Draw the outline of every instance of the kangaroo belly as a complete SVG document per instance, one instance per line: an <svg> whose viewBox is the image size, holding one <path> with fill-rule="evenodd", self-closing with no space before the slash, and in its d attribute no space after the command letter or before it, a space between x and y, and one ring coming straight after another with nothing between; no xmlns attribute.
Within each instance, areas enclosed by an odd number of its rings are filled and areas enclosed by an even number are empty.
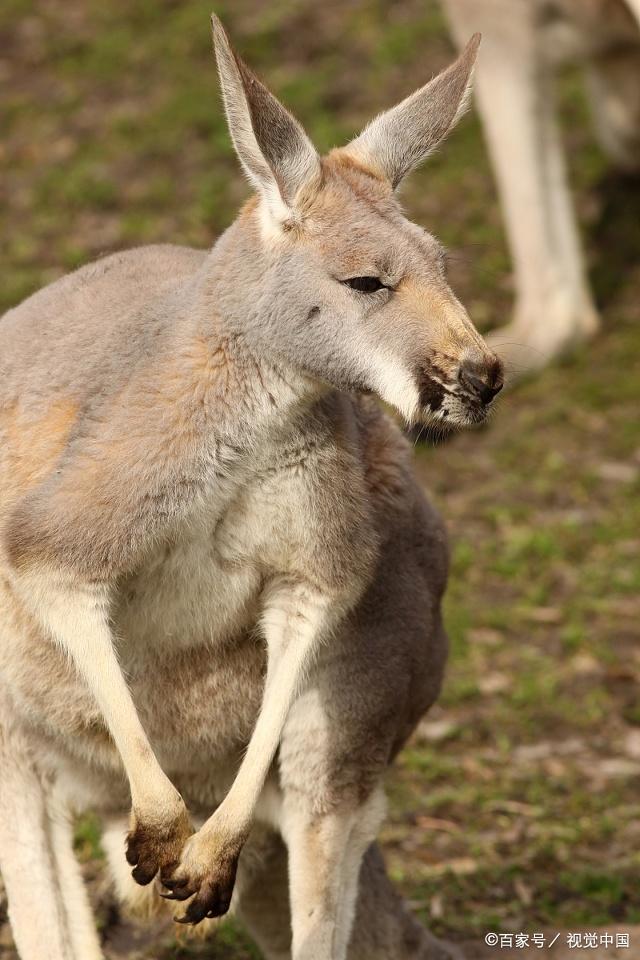
<svg viewBox="0 0 640 960"><path fill-rule="evenodd" d="M128 675L132 696L154 750L163 768L182 790L181 784L202 781L202 789L215 777L214 770L236 767L251 734L261 700L265 659L261 643L248 635L215 650L205 643L164 657L155 650ZM63 652L35 631L7 637L3 630L4 641L0 653L0 708L3 714L26 731L43 765L53 773L73 770L73 780L117 785L124 770L95 703ZM100 800L100 789L93 795Z"/></svg>
<svg viewBox="0 0 640 960"><path fill-rule="evenodd" d="M240 562L226 554L206 522L160 550L141 570L121 584L113 616L120 658L145 729L163 767L169 775L196 770L241 754L250 737L262 694L265 650L257 629L261 576L249 561Z"/></svg>

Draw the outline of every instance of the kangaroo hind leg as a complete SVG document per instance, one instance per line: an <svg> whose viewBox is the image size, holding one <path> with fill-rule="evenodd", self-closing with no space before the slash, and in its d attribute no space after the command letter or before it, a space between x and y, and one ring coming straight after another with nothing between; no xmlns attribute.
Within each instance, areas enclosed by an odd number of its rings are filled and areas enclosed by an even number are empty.
<svg viewBox="0 0 640 960"><path fill-rule="evenodd" d="M0 867L8 896L9 918L15 943L21 960L42 960L44 944L48 960L102 960L102 954L86 894L73 852L70 824L59 815L52 815L51 805L41 778L30 761L28 748L22 738L0 726Z"/></svg>
<svg viewBox="0 0 640 960"><path fill-rule="evenodd" d="M49 804L50 839L58 882L64 906L69 936L71 942L74 960L102 960L103 956L97 931L95 919L89 901L88 894L73 847L73 831L71 819L66 811L59 808L57 804Z"/></svg>
<svg viewBox="0 0 640 960"><path fill-rule="evenodd" d="M384 812L384 796L378 788L361 805L348 809L339 808L317 817L302 805L298 796L284 817L284 832L289 852L290 889L292 920L292 960L346 960L354 920L358 889L358 882L363 855L378 831Z"/></svg>

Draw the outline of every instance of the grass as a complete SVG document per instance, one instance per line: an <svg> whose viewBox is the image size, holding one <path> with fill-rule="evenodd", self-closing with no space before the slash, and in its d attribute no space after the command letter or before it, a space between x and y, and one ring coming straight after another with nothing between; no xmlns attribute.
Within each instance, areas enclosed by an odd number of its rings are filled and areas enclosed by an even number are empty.
<svg viewBox="0 0 640 960"><path fill-rule="evenodd" d="M447 518L454 547L446 614L453 655L442 699L389 776L391 813L384 840L391 868L407 897L436 931L462 939L480 937L484 931L639 922L640 812L639 604L640 454L638 387L640 372L640 210L636 195L611 173L591 139L578 76L570 72L562 81L561 99L592 276L603 309L604 331L595 343L505 398L490 428L416 450L417 469ZM3 137L0 145L2 308L94 256L123 247L160 240L205 246L229 223L246 192L226 134L209 47L209 2L126 2L5 0L0 10L3 93ZM298 115L323 150L347 138L374 112L410 91L449 59L451 46L437 5L419 0L390 5L371 0L334 5L240 0L215 4L247 58ZM508 317L513 292L507 250L478 122L471 117L405 189L404 202L412 216L441 237L451 251L452 280L477 322L484 327ZM216 958L255 956L237 928L226 924L217 938ZM89 820L79 828L77 843L81 859L96 859L99 827ZM200 948L166 941L162 958L200 955Z"/></svg>
<svg viewBox="0 0 640 960"><path fill-rule="evenodd" d="M405 751L393 787L395 819L387 832L395 874L437 931L470 937L487 929L512 930L638 922L637 877L640 866L638 780L640 773L640 715L637 704L640 652L638 647L640 491L640 425L636 416L640 350L636 272L605 311L606 330L595 345L508 396L490 429L460 437L443 447L418 450L418 467L449 520L455 546L446 608L453 653L448 679L433 726L448 730L445 741L432 744L428 718L410 751Z"/></svg>

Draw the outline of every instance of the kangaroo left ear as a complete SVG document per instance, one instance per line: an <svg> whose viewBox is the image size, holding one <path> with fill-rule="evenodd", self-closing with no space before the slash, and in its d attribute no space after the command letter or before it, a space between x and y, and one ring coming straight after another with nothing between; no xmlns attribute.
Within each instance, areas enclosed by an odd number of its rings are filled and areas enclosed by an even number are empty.
<svg viewBox="0 0 640 960"><path fill-rule="evenodd" d="M296 200L304 189L313 189L321 180L321 167L318 155L300 124L255 76L233 49L219 19L212 14L213 38L228 125L237 154L251 183L265 198L272 214L282 222L295 214Z"/></svg>
<svg viewBox="0 0 640 960"><path fill-rule="evenodd" d="M342 150L390 181L394 190L408 173L423 162L445 137L465 111L470 96L473 70L481 37L475 33L465 49L454 63L396 106L375 118L358 137Z"/></svg>

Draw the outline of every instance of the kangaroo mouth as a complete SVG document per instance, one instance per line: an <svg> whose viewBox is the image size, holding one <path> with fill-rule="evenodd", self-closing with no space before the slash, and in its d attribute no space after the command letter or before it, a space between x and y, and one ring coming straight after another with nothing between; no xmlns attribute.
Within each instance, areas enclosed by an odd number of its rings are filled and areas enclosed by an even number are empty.
<svg viewBox="0 0 640 960"><path fill-rule="evenodd" d="M445 429L453 429L480 424L485 422L493 406L492 402L483 402L475 391L469 390L459 378L453 379L439 370L434 370L430 365L420 368L418 379L420 418L427 424L436 424Z"/></svg>
<svg viewBox="0 0 640 960"><path fill-rule="evenodd" d="M419 400L421 408L427 408L430 412L435 413L442 410L446 394L446 389L444 384L427 373L425 371L422 376L419 391Z"/></svg>

